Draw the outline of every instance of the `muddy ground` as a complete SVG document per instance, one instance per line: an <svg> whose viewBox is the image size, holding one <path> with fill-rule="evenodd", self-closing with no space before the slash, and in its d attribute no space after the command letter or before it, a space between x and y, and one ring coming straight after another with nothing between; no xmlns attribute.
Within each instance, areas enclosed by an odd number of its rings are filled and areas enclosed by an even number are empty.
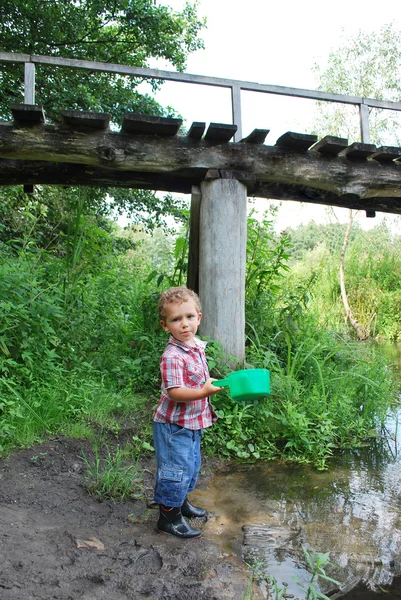
<svg viewBox="0 0 401 600"><path fill-rule="evenodd" d="M54 439L46 444L23 450L0 461L0 600L102 600L124 600L139 599L160 600L239 599L248 598L249 573L238 557L225 555L207 536L194 540L182 541L155 531L158 510L149 508L145 499L129 502L98 501L89 495L83 486L84 462L80 457L83 451L88 457L91 449L82 442L66 439ZM152 476L152 465L147 465L148 487ZM207 485L208 475L207 470L198 485ZM259 589L253 589L254 600L261 597Z"/></svg>

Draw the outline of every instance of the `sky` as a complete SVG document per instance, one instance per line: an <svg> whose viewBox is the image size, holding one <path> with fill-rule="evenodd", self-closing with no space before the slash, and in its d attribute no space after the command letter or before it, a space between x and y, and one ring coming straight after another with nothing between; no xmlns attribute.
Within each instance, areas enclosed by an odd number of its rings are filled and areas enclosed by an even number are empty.
<svg viewBox="0 0 401 600"><path fill-rule="evenodd" d="M382 4L341 0L330 3L319 0L223 0L198 0L198 15L207 18L207 28L202 31L205 48L190 55L187 62L186 73L205 75L282 86L311 89L317 89L317 80L313 70L314 64L326 65L329 54L361 30L369 33L379 31L382 26L392 23L401 29L401 12L399 0L387 0ZM283 97L251 92L242 92L242 131L244 138L255 128L270 129L265 143L273 145L278 137L287 131L310 133L314 112L314 102L310 100ZM194 121L231 123L230 90L167 81L155 98L162 104L173 106L183 117L188 126ZM313 219L318 222L328 222L335 218L345 222L348 218L348 211L341 209L327 211L325 207L284 201L277 222L278 229L299 224ZM370 228L386 215L378 213L375 219L367 219L364 213L360 213L359 220L362 227ZM161 0L161 3L170 5L174 10L182 10L186 0ZM169 70L174 70L168 62L157 61L148 66ZM386 221L391 222L395 219L388 216Z"/></svg>

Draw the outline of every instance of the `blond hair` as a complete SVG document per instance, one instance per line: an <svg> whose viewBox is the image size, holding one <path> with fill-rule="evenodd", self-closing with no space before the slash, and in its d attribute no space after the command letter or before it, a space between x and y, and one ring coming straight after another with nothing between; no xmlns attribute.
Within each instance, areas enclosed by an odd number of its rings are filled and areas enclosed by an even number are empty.
<svg viewBox="0 0 401 600"><path fill-rule="evenodd" d="M165 321L166 317L165 309L168 304L181 304L186 301L190 299L194 301L196 308L199 314L201 311L201 306L199 297L196 293L185 286L176 286L178 287L173 287L166 290L160 295L158 306L159 316L161 320Z"/></svg>

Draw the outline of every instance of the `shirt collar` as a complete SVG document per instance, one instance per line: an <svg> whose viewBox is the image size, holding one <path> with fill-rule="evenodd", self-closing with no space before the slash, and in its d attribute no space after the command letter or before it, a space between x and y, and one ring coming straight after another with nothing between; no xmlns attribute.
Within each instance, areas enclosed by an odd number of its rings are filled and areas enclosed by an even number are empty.
<svg viewBox="0 0 401 600"><path fill-rule="evenodd" d="M207 342L196 337L194 337L195 346L189 346L186 344L176 339L174 336L170 335L169 341L168 343L172 345L177 346L184 350L184 351L188 352L192 351L194 347L198 349L203 349L207 346Z"/></svg>

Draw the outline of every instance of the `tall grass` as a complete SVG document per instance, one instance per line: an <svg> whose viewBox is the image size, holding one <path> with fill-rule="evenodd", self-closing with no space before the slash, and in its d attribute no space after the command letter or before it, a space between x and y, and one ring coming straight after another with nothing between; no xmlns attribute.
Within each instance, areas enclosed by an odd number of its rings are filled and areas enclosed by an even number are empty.
<svg viewBox="0 0 401 600"><path fill-rule="evenodd" d="M84 453L81 457L86 465L87 469L84 479L86 488L89 494L97 497L101 500L106 499L131 500L144 497L144 488L141 470L138 467L138 460L132 465L132 461L120 447L115 448L112 452L109 448L104 459L102 459L97 449L95 451L95 456L93 460L88 459Z"/></svg>
<svg viewBox="0 0 401 600"><path fill-rule="evenodd" d="M109 242L101 245L97 234L86 230L80 218L74 222L83 235L68 235L69 250L66 255L55 255L24 242L23 251L0 251L0 430L2 451L59 433L85 435L102 430L118 439L127 421L135 422L138 430L132 433L137 451L150 450L150 423L152 410L159 392L159 359L167 338L159 326L157 316L158 289L155 280L150 278L154 265L145 266L143 252L136 265L135 252L113 253ZM280 458L310 463L319 468L326 468L330 456L339 448L359 445L380 427L394 398L394 384L383 359L368 345L354 344L344 335L328 331L310 309L310 289L316 279L313 275L292 285L284 285L290 245L286 236L275 237L271 219L259 221L252 217L249 222L247 282L247 362L253 366L270 369L272 378L272 395L250 406L233 402L226 391L213 398L219 420L216 426L205 432L205 450L229 458L248 460ZM222 353L217 341L208 344L208 359L214 373L221 375L228 371L229 358ZM98 241L91 247L89 239Z"/></svg>

